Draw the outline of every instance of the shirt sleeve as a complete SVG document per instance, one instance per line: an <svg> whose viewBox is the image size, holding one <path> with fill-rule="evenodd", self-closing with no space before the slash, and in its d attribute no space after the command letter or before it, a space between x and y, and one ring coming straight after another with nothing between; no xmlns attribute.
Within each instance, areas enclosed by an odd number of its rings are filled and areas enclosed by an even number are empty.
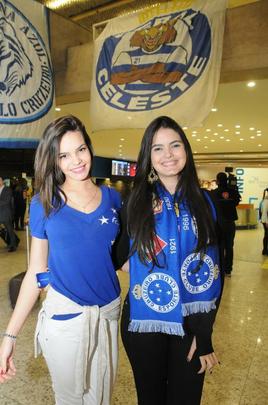
<svg viewBox="0 0 268 405"><path fill-rule="evenodd" d="M213 326L216 316L220 300L216 301L216 309L212 310L207 313L199 313L190 315L185 318L185 325L184 325L186 332L196 336L197 352L199 356L207 355L214 351L212 343L212 338Z"/></svg>
<svg viewBox="0 0 268 405"><path fill-rule="evenodd" d="M119 214L120 224L120 231L116 240L113 246L112 256L114 265L116 269L120 269L125 262L127 261L129 253L129 246L130 242L129 237L127 230L127 201L123 201L121 209Z"/></svg>
<svg viewBox="0 0 268 405"><path fill-rule="evenodd" d="M37 196L32 199L30 206L30 213L29 222L31 234L33 236L40 239L47 239L46 230L46 218L43 206Z"/></svg>

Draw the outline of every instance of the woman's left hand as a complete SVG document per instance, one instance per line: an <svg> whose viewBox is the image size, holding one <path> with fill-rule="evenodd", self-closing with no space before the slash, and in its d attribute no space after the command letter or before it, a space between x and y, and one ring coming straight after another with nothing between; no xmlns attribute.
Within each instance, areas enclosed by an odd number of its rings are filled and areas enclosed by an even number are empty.
<svg viewBox="0 0 268 405"><path fill-rule="evenodd" d="M219 361L215 353L213 351L212 353L205 355L199 357L201 363L201 367L199 371L198 370L198 374L200 374L206 371L208 371L212 374L212 370L215 365L219 364Z"/></svg>
<svg viewBox="0 0 268 405"><path fill-rule="evenodd" d="M215 365L220 364L218 359L215 353L213 352L207 355L199 356L201 367L199 371L198 370L198 374L200 374L206 371L208 371L212 374L212 370ZM196 337L194 337L186 360L190 362L195 352L197 347L196 344Z"/></svg>

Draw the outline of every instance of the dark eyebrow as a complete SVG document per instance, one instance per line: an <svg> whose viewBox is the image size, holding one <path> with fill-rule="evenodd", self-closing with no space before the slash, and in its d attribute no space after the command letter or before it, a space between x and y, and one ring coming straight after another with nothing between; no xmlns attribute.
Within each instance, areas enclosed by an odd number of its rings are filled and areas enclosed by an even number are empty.
<svg viewBox="0 0 268 405"><path fill-rule="evenodd" d="M84 143L80 145L76 150L78 150L82 147L85 146L87 146L86 143Z"/></svg>
<svg viewBox="0 0 268 405"><path fill-rule="evenodd" d="M175 140L171 142L170 141L170 145L171 145L178 142L181 143L183 143L182 140L177 139L179 140ZM150 147L163 146L163 144L152 144L152 146Z"/></svg>
<svg viewBox="0 0 268 405"><path fill-rule="evenodd" d="M86 146L88 146L84 143L82 144L78 147L77 146L76 151L80 149L81 147ZM58 155L58 156L67 154L69 152L60 152Z"/></svg>

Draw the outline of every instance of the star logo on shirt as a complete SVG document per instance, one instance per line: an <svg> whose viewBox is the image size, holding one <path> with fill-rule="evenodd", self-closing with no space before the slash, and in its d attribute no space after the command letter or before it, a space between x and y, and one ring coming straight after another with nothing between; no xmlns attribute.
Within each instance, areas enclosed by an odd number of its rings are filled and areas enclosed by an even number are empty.
<svg viewBox="0 0 268 405"><path fill-rule="evenodd" d="M112 208L111 209L114 214L117 213L116 209Z"/></svg>
<svg viewBox="0 0 268 405"><path fill-rule="evenodd" d="M107 218L103 216L100 218L99 219L100 223L101 221L101 225L106 224L108 224L109 218Z"/></svg>

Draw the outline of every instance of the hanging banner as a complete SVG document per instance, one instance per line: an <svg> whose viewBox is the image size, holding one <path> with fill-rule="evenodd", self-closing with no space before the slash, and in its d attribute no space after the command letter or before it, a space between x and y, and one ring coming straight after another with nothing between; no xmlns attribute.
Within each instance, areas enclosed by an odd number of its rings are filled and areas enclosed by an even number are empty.
<svg viewBox="0 0 268 405"><path fill-rule="evenodd" d="M178 121L181 125L194 126L200 126L210 111L216 96L220 73L225 15L227 0L216 0L179 1L174 0L154 7L147 8L143 11L110 20L102 33L96 40L94 46L94 69L91 96L91 117L93 130L116 128L144 128L154 118L160 115L169 115Z"/></svg>
<svg viewBox="0 0 268 405"><path fill-rule="evenodd" d="M36 147L43 130L54 117L54 113L52 108L54 96L54 87L49 48L48 15L45 7L33 0L0 0L0 148L32 148Z"/></svg>

